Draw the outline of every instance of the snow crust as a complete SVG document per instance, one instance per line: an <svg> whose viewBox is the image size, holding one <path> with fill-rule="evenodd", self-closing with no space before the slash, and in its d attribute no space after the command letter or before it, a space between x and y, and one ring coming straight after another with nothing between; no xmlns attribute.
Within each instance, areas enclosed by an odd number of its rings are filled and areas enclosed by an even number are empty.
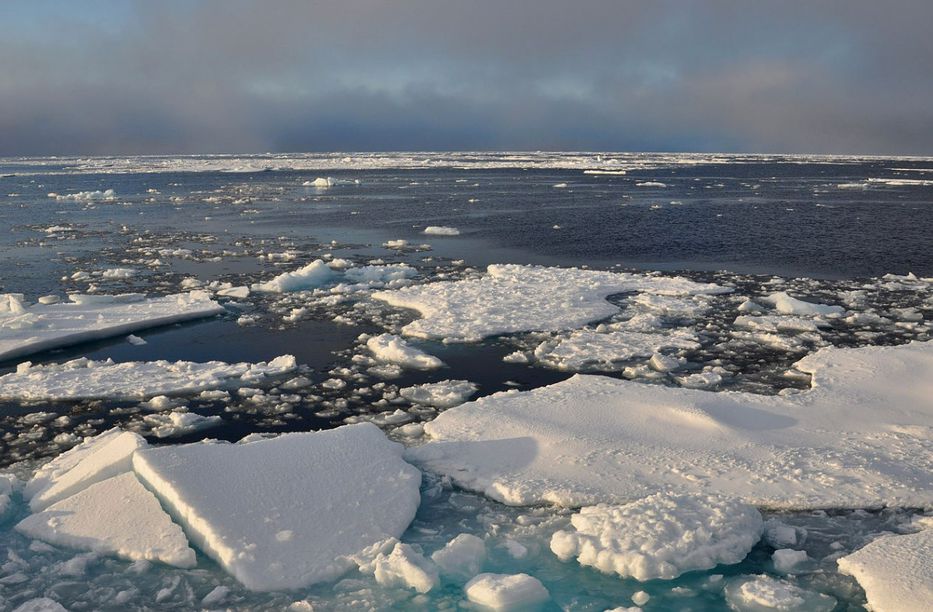
<svg viewBox="0 0 933 612"><path fill-rule="evenodd" d="M187 568L195 566L195 555L182 531L162 509L154 495L142 486L134 474L127 472L96 483L24 519L16 525L16 529L27 536L53 544L117 556L128 559L157 561L178 567Z"/></svg>
<svg viewBox="0 0 933 612"><path fill-rule="evenodd" d="M457 281L444 281L373 293L373 297L397 307L417 310L422 317L402 328L403 335L461 342L478 341L485 337L523 331L558 331L577 328L617 313L619 309L604 298L615 293L642 292L664 295L723 294L732 290L712 284L696 283L680 277L667 277L565 268L530 266L508 264L488 266L485 276Z"/></svg>
<svg viewBox="0 0 933 612"><path fill-rule="evenodd" d="M365 344L373 354L377 361L399 365L404 368L420 370L429 370L442 367L444 364L440 359L410 345L402 338L392 334L386 333L369 338Z"/></svg>
<svg viewBox="0 0 933 612"><path fill-rule="evenodd" d="M544 602L550 598L550 594L538 579L524 573L511 575L505 574L482 573L465 584L464 591L470 601L485 607L497 610L505 610L525 607Z"/></svg>
<svg viewBox="0 0 933 612"><path fill-rule="evenodd" d="M733 564L741 561L762 536L763 522L758 510L741 502L710 495L672 495L659 493L622 506L597 505L583 508L571 518L573 530L556 532L551 539L551 550L562 560L566 561L574 557L583 565L591 566L605 573L615 573L624 578L631 577L641 581L661 578L670 580L688 571L712 568L719 564Z"/></svg>
<svg viewBox="0 0 933 612"><path fill-rule="evenodd" d="M285 434L276 438L241 444L201 444L147 449L136 454L132 465L143 482L152 489L195 544L250 590L262 591L300 588L336 578L355 564L349 557L386 538L401 536L413 518L420 502L420 471L401 460L402 447L388 441L378 427L365 423L320 432Z"/></svg>
<svg viewBox="0 0 933 612"><path fill-rule="evenodd" d="M207 292L193 291L189 293L147 299L139 294L109 295L96 296L73 294L70 302L63 303L27 305L13 293L0 296L0 360L11 359L46 350L83 342L128 334L146 328L210 316L222 312L224 308L212 300Z"/></svg>
<svg viewBox="0 0 933 612"><path fill-rule="evenodd" d="M921 612L928 610L933 599L933 527L929 527L917 533L904 535L889 535L880 537L854 553L837 560L840 572L853 576L866 592L869 606L876 612Z"/></svg>
<svg viewBox="0 0 933 612"><path fill-rule="evenodd" d="M29 362L21 363L16 371L0 377L0 398L35 401L40 400L73 400L98 398L121 399L143 399L161 395L189 394L211 389L230 388L259 383L265 379L286 374L297 369L296 357L284 354L268 362L245 363L166 361L115 363L111 360L97 361L81 358L61 364L33 365Z"/></svg>
<svg viewBox="0 0 933 612"><path fill-rule="evenodd" d="M447 411L423 427L431 442L409 450L408 457L429 470L446 475L462 486L511 505L550 503L573 507L605 503L626 503L658 492L723 494L762 508L856 508L888 506L924 507L933 504L933 437L929 436L933 407L933 343L914 342L905 346L847 349L825 348L797 362L797 370L813 374L810 391L782 396L764 396L738 392L714 392L640 384L598 376L578 375L556 384L526 392L511 391L488 396Z"/></svg>

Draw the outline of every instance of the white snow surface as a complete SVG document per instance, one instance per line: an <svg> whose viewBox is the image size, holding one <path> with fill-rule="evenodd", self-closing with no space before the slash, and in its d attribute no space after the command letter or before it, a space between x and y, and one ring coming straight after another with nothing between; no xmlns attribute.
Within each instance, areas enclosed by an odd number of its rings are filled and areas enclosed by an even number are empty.
<svg viewBox="0 0 933 612"><path fill-rule="evenodd" d="M201 291L147 299L139 294L107 295L92 296L75 294L70 296L71 302L63 303L26 305L14 294L0 295L0 360L11 359L49 349L126 334L147 328L214 315L224 311L223 307L211 300L208 293Z"/></svg>
<svg viewBox="0 0 933 612"><path fill-rule="evenodd" d="M470 601L485 607L497 610L505 610L523 608L547 601L550 597L549 592L538 579L524 573L511 575L505 574L484 573L478 575L465 584L464 591Z"/></svg>
<svg viewBox="0 0 933 612"><path fill-rule="evenodd" d="M122 431L115 428L87 440L51 461L38 470L26 485L24 495L33 511L40 511L57 502L73 495L96 483L130 470L133 454L138 450L147 446L145 440L135 433Z"/></svg>
<svg viewBox="0 0 933 612"><path fill-rule="evenodd" d="M558 331L577 328L617 313L619 309L605 299L608 295L630 292L641 292L672 296L725 293L732 290L713 284L701 284L679 277L668 277L566 268L506 264L488 266L486 274L479 278L456 281L443 281L374 293L373 297L397 307L417 310L422 316L402 329L403 335L463 342L478 341L485 337L523 331Z"/></svg>
<svg viewBox="0 0 933 612"><path fill-rule="evenodd" d="M283 273L266 282L256 283L251 286L252 291L263 293L282 293L312 289L321 286L335 279L335 273L323 260L317 259L294 271Z"/></svg>
<svg viewBox="0 0 933 612"><path fill-rule="evenodd" d="M922 507L933 504L933 343L916 342L898 347L825 348L800 360L795 367L812 375L811 390L784 396L764 396L738 392L714 392L643 384L598 376L578 375L556 384L526 392L509 391L488 396L444 412L423 428L432 441L408 451L408 457L429 470L449 476L460 485L511 505L550 503L571 507L607 503L626 503L658 492L723 494L756 506L791 509L893 506Z"/></svg>
<svg viewBox="0 0 933 612"><path fill-rule="evenodd" d="M448 379L439 382L416 385L400 389L398 394L413 403L440 408L449 408L463 403L478 390L477 384L464 380L452 380Z"/></svg>
<svg viewBox="0 0 933 612"><path fill-rule="evenodd" d="M442 367L444 363L438 358L410 345L402 338L392 334L384 333L367 339L366 347L371 351L376 359L381 362L395 364L405 368L420 370L429 370Z"/></svg>
<svg viewBox="0 0 933 612"><path fill-rule="evenodd" d="M132 465L141 479L157 496L195 544L250 590L263 591L301 588L337 577L355 565L350 557L376 543L401 536L413 518L420 502L420 471L401 460L402 446L389 442L375 425L363 423L320 432L285 434L275 438L235 445L210 443L152 448L136 453Z"/></svg>
<svg viewBox="0 0 933 612"><path fill-rule="evenodd" d="M144 487L133 473L127 472L96 483L24 519L16 525L16 529L27 536L53 544L105 554L112 554L126 559L156 561L183 568L193 567L196 561L195 554L182 531L163 510L155 496Z"/></svg>
<svg viewBox="0 0 933 612"><path fill-rule="evenodd" d="M634 331L611 331L602 333L589 329L573 331L553 339L542 342L534 351L535 358L542 365L565 371L578 371L585 368L593 370L610 371L620 369L618 362L629 360L638 357L649 357L655 353L667 349L693 350L700 347L697 337L692 331L684 329L659 330L657 334Z"/></svg>
<svg viewBox="0 0 933 612"><path fill-rule="evenodd" d="M688 571L714 568L718 564L732 564L740 562L760 539L764 523L758 510L739 501L708 495L672 495L659 493L625 505L613 506L602 504L583 508L571 518L573 530L554 532L549 547L563 562L576 557L580 564L593 567L605 573L615 573L624 578L631 577L641 581L656 579L673 579Z"/></svg>
<svg viewBox="0 0 933 612"><path fill-rule="evenodd" d="M248 384L253 385L267 378L287 374L297 368L296 359L290 355L282 355L268 362L248 363L165 361L115 363L111 360L97 361L81 358L61 364L33 365L29 362L20 363L16 371L0 377L0 398L34 401L43 400L72 400L97 398L120 399L143 399L161 395L189 394L217 388L234 388Z"/></svg>
<svg viewBox="0 0 933 612"><path fill-rule="evenodd" d="M876 612L923 612L930 609L933 598L933 526L914 534L882 536L855 552L837 560L840 572L853 576L865 590L869 606Z"/></svg>

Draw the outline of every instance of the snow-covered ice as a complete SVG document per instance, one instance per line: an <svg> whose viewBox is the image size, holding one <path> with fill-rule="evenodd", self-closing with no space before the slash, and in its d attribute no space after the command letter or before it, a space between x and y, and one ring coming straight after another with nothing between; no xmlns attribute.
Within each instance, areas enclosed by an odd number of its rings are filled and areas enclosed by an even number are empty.
<svg viewBox="0 0 933 612"><path fill-rule="evenodd" d="M440 408L449 408L463 403L478 390L477 385L469 381L449 379L433 383L426 383L400 389L399 395L414 403Z"/></svg>
<svg viewBox="0 0 933 612"><path fill-rule="evenodd" d="M812 316L841 315L845 310L843 307L809 302L792 297L785 292L778 292L758 299L763 303L774 307L777 312L788 315L797 315Z"/></svg>
<svg viewBox="0 0 933 612"><path fill-rule="evenodd" d="M151 435L160 438L178 437L219 426L224 422L220 416L205 416L186 411L176 410L166 414L160 414L146 415L143 419L145 424L150 427Z"/></svg>
<svg viewBox="0 0 933 612"><path fill-rule="evenodd" d="M397 541L389 554L381 553L373 560L371 567L372 572L378 584L388 587L410 588L420 593L427 593L439 584L439 577L437 569L433 564L409 545Z"/></svg>
<svg viewBox="0 0 933 612"><path fill-rule="evenodd" d="M460 234L460 232L458 228L446 226L427 226L422 232L427 235L444 236L456 236Z"/></svg>
<svg viewBox="0 0 933 612"><path fill-rule="evenodd" d="M605 573L615 573L624 578L631 577L641 581L656 579L673 579L688 571L712 568L719 564L733 564L741 561L762 536L763 521L758 510L741 502L709 495L671 495L659 493L622 506L597 505L583 508L571 518L572 530L555 532L551 540L551 550L563 561L576 557L582 565L591 566Z"/></svg>
<svg viewBox="0 0 933 612"><path fill-rule="evenodd" d="M39 511L59 501L78 493L93 484L130 470L134 453L138 450L146 447L146 442L139 435L114 428L95 437L89 439L53 460L41 468L25 486L24 495L33 511Z"/></svg>
<svg viewBox="0 0 933 612"><path fill-rule="evenodd" d="M281 293L311 289L321 286L333 280L335 276L334 271L320 258L296 270L283 273L268 281L252 284L251 290L262 293Z"/></svg>
<svg viewBox="0 0 933 612"><path fill-rule="evenodd" d="M477 536L463 532L450 541L441 549L432 553L431 558L444 576L465 581L480 573L487 556L485 542Z"/></svg>
<svg viewBox="0 0 933 612"><path fill-rule="evenodd" d="M36 401L41 400L72 400L97 398L120 399L144 399L162 395L192 394L211 389L230 388L256 383L294 371L298 367L292 355L282 355L268 362L248 363L165 361L115 363L111 360L97 361L81 358L59 364L33 365L29 362L20 363L16 371L0 377L0 398Z"/></svg>
<svg viewBox="0 0 933 612"><path fill-rule="evenodd" d="M287 434L271 439L233 445L208 443L147 449L136 454L132 464L143 482L153 490L194 543L250 590L262 591L299 588L338 577L355 564L349 557L376 543L401 536L413 518L419 504L420 471L401 460L402 447L388 441L378 427L365 423L320 432Z"/></svg>
<svg viewBox="0 0 933 612"><path fill-rule="evenodd" d="M195 566L195 555L182 531L163 510L155 496L144 487L133 473L126 472L91 485L35 514L30 515L16 525L17 530L33 538L57 545L117 556L131 560L151 560L185 568Z"/></svg>
<svg viewBox="0 0 933 612"><path fill-rule="evenodd" d="M476 576L464 585L465 594L470 601L479 605L498 610L520 609L547 601L550 597L549 592L539 580L527 574L504 574L484 573Z"/></svg>
<svg viewBox="0 0 933 612"><path fill-rule="evenodd" d="M648 357L662 350L673 349L692 350L700 347L697 337L693 332L684 329L664 330L664 333L646 333L634 331L611 331L603 333L588 329L573 331L541 343L534 351L535 360L542 365L565 371L579 371L583 369L607 371L621 369L617 363L639 357Z"/></svg>
<svg viewBox="0 0 933 612"><path fill-rule="evenodd" d="M366 342L367 347L379 362L395 364L405 368L420 370L429 370L439 368L444 365L440 359L412 346L402 338L392 334L385 333L369 338Z"/></svg>
<svg viewBox="0 0 933 612"><path fill-rule="evenodd" d="M464 342L480 340L485 337L521 331L555 331L574 329L617 313L619 309L604 298L615 293L643 292L670 296L725 293L732 290L712 284L697 283L680 277L665 277L567 268L509 265L490 265L482 277L457 281L443 281L374 293L373 297L397 307L417 310L422 317L401 329L404 335Z"/></svg>
<svg viewBox="0 0 933 612"><path fill-rule="evenodd" d="M126 334L146 328L210 316L222 312L224 308L212 300L207 292L193 291L189 293L148 299L138 294L112 295L70 295L71 301L64 303L27 305L13 293L0 297L0 316L0 360L11 359L49 349Z"/></svg>
<svg viewBox="0 0 933 612"><path fill-rule="evenodd" d="M726 599L731 609L737 612L763 612L776 611L799 612L829 612L835 608L837 602L833 597L804 589L792 583L766 575L740 577L725 588Z"/></svg>
<svg viewBox="0 0 933 612"><path fill-rule="evenodd" d="M839 570L854 577L866 592L868 603L875 612L926 612L933 603L933 525L917 533L902 535L887 535L880 537L852 554L838 559Z"/></svg>
<svg viewBox="0 0 933 612"><path fill-rule="evenodd" d="M933 343L914 342L903 346L845 349L825 348L797 362L796 369L812 374L811 390L783 396L764 396L741 392L714 392L647 385L598 376L578 375L556 384L526 392L509 391L488 396L444 412L423 428L432 441L409 450L408 457L425 468L448 476L461 485L511 505L553 503L568 506L629 502L663 490L682 493L720 493L760 507L797 508L840 508L890 506L922 507L933 503L933 440L928 432L933 409Z"/></svg>

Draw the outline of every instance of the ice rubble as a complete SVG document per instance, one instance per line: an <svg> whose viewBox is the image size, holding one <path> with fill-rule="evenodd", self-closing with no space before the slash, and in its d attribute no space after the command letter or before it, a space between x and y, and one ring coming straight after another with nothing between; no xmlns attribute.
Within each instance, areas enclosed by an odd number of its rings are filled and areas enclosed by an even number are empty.
<svg viewBox="0 0 933 612"><path fill-rule="evenodd" d="M604 298L615 293L640 292L669 296L724 293L732 290L712 284L697 283L680 277L665 277L567 268L509 265L489 265L486 275L479 278L456 281L444 281L374 293L373 297L397 307L415 309L422 317L401 329L404 335L428 338L442 338L449 341L478 341L485 337L520 331L557 331L576 328L617 313L619 309Z"/></svg>
<svg viewBox="0 0 933 612"><path fill-rule="evenodd" d="M123 335L142 329L214 315L223 311L223 307L211 300L208 293L201 291L147 299L139 294L109 295L70 295L71 302L65 303L25 305L21 294L0 294L0 360L12 359L45 350L82 342Z"/></svg>
<svg viewBox="0 0 933 612"><path fill-rule="evenodd" d="M147 415L143 418L143 422L150 427L151 435L160 438L166 438L182 436L219 426L224 422L220 416L205 416L180 410L175 410L166 414L157 414Z"/></svg>
<svg viewBox="0 0 933 612"><path fill-rule="evenodd" d="M785 292L779 292L760 298L760 301L773 307L778 313L790 315L796 315L813 316L820 315L824 316L831 315L840 315L846 310L840 306L820 304L805 301L794 298Z"/></svg>
<svg viewBox="0 0 933 612"><path fill-rule="evenodd" d="M400 396L416 404L431 406L437 408L449 408L463 403L478 390L477 384L464 380L448 380L411 386L399 390Z"/></svg>
<svg viewBox="0 0 933 612"><path fill-rule="evenodd" d="M341 284L331 289L338 293L373 287L395 286L417 274L417 270L406 264L370 265L348 268L349 262L335 260L328 263L320 258L296 270L283 273L267 281L253 284L251 290L261 293L285 293L317 289L328 285Z"/></svg>
<svg viewBox="0 0 933 612"><path fill-rule="evenodd" d="M598 376L579 375L553 385L526 392L511 391L488 396L447 411L423 427L433 441L408 451L408 457L428 469L448 476L461 485L508 504L523 505L549 502L566 506L629 502L663 490L679 493L721 493L760 507L795 508L923 506L933 503L933 442L928 429L933 411L933 343L914 342L904 346L849 349L824 348L796 363L797 369L813 374L810 391L783 396L765 396L736 392L719 393L640 384Z"/></svg>
<svg viewBox="0 0 933 612"><path fill-rule="evenodd" d="M855 578L866 592L869 606L876 612L921 612L928 610L933 598L933 524L917 533L902 535L888 535L880 537L859 550L837 560L840 571Z"/></svg>
<svg viewBox="0 0 933 612"><path fill-rule="evenodd" d="M146 449L133 456L134 470L177 519L193 542L248 588L260 591L299 588L335 578L354 565L350 557L375 543L402 534L412 520L419 505L420 471L401 460L402 447L388 441L376 426L364 423L321 432L286 434L273 439L240 444L200 444Z"/></svg>
<svg viewBox="0 0 933 612"><path fill-rule="evenodd" d="M594 567L605 573L615 573L622 577L632 577L641 581L656 579L672 579L688 571L712 568L719 564L732 564L740 562L760 539L763 527L762 518L757 509L737 501L708 495L671 495L659 493L622 506L597 505L583 508L571 518L573 530L555 532L551 540L550 549L563 561L576 557L581 564Z"/></svg>
<svg viewBox="0 0 933 612"><path fill-rule="evenodd" d="M511 575L505 574L484 573L476 576L465 584L464 590L467 597L471 602L496 610L517 609L524 608L545 602L550 598L550 594L541 582L537 579L524 573Z"/></svg>
<svg viewBox="0 0 933 612"><path fill-rule="evenodd" d="M785 611L829 612L835 608L837 600L827 595L807 590L789 582L766 575L743 577L730 583L725 590L726 599L731 609L737 612L762 612Z"/></svg>
<svg viewBox="0 0 933 612"><path fill-rule="evenodd" d="M410 345L402 338L392 334L384 333L370 338L365 342L367 347L378 361L385 363L395 364L404 368L420 370L429 370L439 368L444 365L440 359Z"/></svg>
<svg viewBox="0 0 933 612"><path fill-rule="evenodd" d="M534 351L535 360L542 365L565 371L578 371L585 369L611 371L619 368L616 364L621 361L630 360L637 357L649 357L662 350L673 349L693 350L700 347L697 336L693 332L683 329L670 330L665 333L648 333L633 331L610 331L603 333L588 329L573 331L541 343Z"/></svg>
<svg viewBox="0 0 933 612"><path fill-rule="evenodd" d="M296 357L284 354L268 362L248 363L165 361L115 363L111 360L97 361L81 358L61 364L33 365L29 362L20 363L16 371L0 377L0 398L34 401L43 400L72 400L97 398L118 399L143 399L163 395L189 394L211 389L228 388L257 383L269 378L286 374L297 369Z"/></svg>
<svg viewBox="0 0 933 612"><path fill-rule="evenodd" d="M162 509L154 495L142 486L134 474L125 472L94 484L24 519L16 525L16 529L27 536L53 544L119 556L128 559L157 561L179 567L187 568L195 566L195 554L181 530Z"/></svg>
<svg viewBox="0 0 933 612"><path fill-rule="evenodd" d="M295 271L283 273L266 282L252 284L251 290L263 293L281 293L315 288L330 282L335 276L334 271L320 258Z"/></svg>

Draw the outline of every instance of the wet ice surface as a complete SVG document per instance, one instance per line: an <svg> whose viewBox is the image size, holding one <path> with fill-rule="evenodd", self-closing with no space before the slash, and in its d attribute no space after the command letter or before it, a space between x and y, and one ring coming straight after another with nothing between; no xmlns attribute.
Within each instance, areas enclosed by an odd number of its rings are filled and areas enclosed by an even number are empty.
<svg viewBox="0 0 933 612"><path fill-rule="evenodd" d="M0 293L22 293L26 304L48 295L139 293L158 296L205 289L225 310L208 320L158 327L0 363L0 374L12 373L22 359L49 365L84 357L92 360L257 363L293 353L298 370L245 384L153 398L53 401L0 400L0 467L24 478L42 461L116 424L157 444L318 429L369 420L406 445L423 442L423 423L469 396L472 383L477 397L511 389L528 390L563 380L577 372L598 373L648 384L772 395L809 388L808 374L790 370L792 363L824 346L892 345L931 338L933 258L929 245L933 214L927 162L913 160L732 158L503 156L433 157L408 157L73 160L0 160L0 191L0 206L9 231L0 236ZM866 600L853 578L839 573L834 560L860 548L880 532L908 533L913 509L780 515L796 537L795 543L766 535L742 562L643 583L560 560L549 549L553 533L569 530L572 510L506 507L427 475L418 516L401 540L426 559L462 533L474 534L486 542L482 573L533 575L551 594L544 609L602 610L647 599L644 609L721 609L746 597L793 593L815 606L832 596L842 610ZM378 582L375 574L352 570L337 581L287 593L251 594L199 551L196 569L176 569L40 544L11 529L27 512L23 499L0 479L0 509L10 505L0 527L0 609L10 609L33 597L50 596L72 609L200 606L278 609L306 598L318 609L412 607L454 608L466 600L463 577L444 576L429 593ZM408 291L436 281L481 281L489 264L576 265L639 276L652 271L731 289L728 294L664 295L642 290L612 293L596 321L565 326L520 326L513 332L463 344L403 335L419 314L370 298L374 292ZM806 560L785 572L792 556L771 554L782 549L806 550ZM278 278L274 292L254 289ZM282 277L313 264L308 274ZM763 573L779 583L751 579Z"/></svg>

